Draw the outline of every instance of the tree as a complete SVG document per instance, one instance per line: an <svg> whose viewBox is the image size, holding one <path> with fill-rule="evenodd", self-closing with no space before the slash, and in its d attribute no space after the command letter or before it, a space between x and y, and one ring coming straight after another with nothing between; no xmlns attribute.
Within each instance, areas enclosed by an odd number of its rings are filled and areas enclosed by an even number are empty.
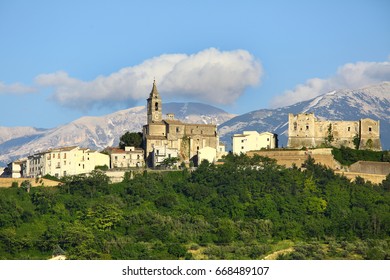
<svg viewBox="0 0 390 280"><path fill-rule="evenodd" d="M328 132L327 136L325 140L326 140L326 144L330 146L331 144L334 140L334 138L332 130L332 124L329 124L328 128Z"/></svg>
<svg viewBox="0 0 390 280"><path fill-rule="evenodd" d="M177 157L172 157L170 158L166 158L162 161L161 166L163 166L167 168L171 168L176 165L179 160L179 158Z"/></svg>
<svg viewBox="0 0 390 280"><path fill-rule="evenodd" d="M142 147L142 142L143 134L140 132L129 132L129 131L120 137L120 141L119 146L122 150L123 149L127 146L132 146L138 148Z"/></svg>

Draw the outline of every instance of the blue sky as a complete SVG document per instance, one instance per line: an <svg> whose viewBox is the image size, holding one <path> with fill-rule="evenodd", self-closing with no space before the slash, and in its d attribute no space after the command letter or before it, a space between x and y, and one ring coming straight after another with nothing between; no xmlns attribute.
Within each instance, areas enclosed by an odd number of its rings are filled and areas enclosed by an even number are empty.
<svg viewBox="0 0 390 280"><path fill-rule="evenodd" d="M85 115L102 115L133 106L145 105L154 77L164 101L197 101L217 106L233 113L240 114L259 109L288 105L338 88L358 88L390 79L390 0L322 1L203 1L176 1L172 0L156 1L86 1L0 0L0 126L31 126L48 128L69 122Z"/></svg>

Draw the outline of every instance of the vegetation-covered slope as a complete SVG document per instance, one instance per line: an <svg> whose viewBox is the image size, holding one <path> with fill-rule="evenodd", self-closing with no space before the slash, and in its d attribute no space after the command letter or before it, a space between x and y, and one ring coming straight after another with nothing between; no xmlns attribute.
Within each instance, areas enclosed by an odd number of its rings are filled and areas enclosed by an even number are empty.
<svg viewBox="0 0 390 280"><path fill-rule="evenodd" d="M98 171L89 177L77 176L67 178L64 186L52 188L34 187L28 194L23 188L0 189L0 258L5 259L48 259L53 253L64 252L70 259L177 259L181 258L232 259L261 259L279 250L285 254L276 254L276 258L287 259L390 259L390 177L380 185L372 185L359 180L353 183L342 177L334 175L332 171L308 161L305 171L280 167L272 160L260 157L228 156L224 165L217 166L204 162L196 171L148 172L121 183L109 185L107 177Z"/></svg>

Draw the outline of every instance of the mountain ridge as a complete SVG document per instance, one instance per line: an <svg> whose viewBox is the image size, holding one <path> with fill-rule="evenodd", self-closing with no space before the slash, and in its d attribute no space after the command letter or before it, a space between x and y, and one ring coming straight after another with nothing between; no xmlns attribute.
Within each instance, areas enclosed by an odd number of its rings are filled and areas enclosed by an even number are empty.
<svg viewBox="0 0 390 280"><path fill-rule="evenodd" d="M0 131L0 166L22 157L51 148L76 145L93 149L100 150L108 146L115 146L119 144L119 138L127 131L142 131L142 127L147 122L146 111L146 106L139 106L122 110L102 116L85 116L63 125L50 129L45 130L35 129L31 127L15 128L7 128ZM195 123L211 123L220 124L235 116L213 106L195 102L181 103L163 103L163 114L174 113L176 118L184 122Z"/></svg>
<svg viewBox="0 0 390 280"><path fill-rule="evenodd" d="M358 120L364 118L380 119L381 129L381 140L383 149L390 149L390 81L379 84L351 90L344 89L329 92L308 100L299 102L291 105L274 109L260 109L236 116L216 107L201 103L163 103L163 114L174 113L177 119L187 123L213 123L218 125L218 131L221 141L227 144L227 150L231 150L231 136L236 133L241 133L245 130L255 130L259 132L269 131L279 135L279 147L285 147L287 143L288 119L288 113L313 112L318 119L339 120ZM102 149L108 146L118 145L119 137L127 131L142 131L142 127L146 122L146 106L140 106L122 110L102 116L85 116L64 125L50 129L43 129L28 127L0 127L0 166L6 164L11 161L33 153L56 147L77 145L94 149Z"/></svg>
<svg viewBox="0 0 390 280"><path fill-rule="evenodd" d="M318 119L322 120L326 119L331 120L358 120L364 118L368 118L380 120L381 130L381 140L383 149L390 149L390 82L385 82L380 84L364 87L359 89L345 90L347 89L332 91L318 96L309 100L303 101L287 106L274 109L262 109L253 111L233 118L223 124L219 128L219 133L221 140L228 144L231 144L231 136L236 133L241 133L245 130L267 131L279 134L279 147L285 147L287 143L288 119L288 114L291 113L295 114L313 112Z"/></svg>

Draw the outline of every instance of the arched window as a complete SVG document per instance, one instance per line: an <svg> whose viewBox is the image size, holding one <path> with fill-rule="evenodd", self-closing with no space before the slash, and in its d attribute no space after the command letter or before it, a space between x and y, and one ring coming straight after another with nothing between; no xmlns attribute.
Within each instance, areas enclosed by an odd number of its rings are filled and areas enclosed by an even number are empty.
<svg viewBox="0 0 390 280"><path fill-rule="evenodd" d="M159 109L159 104L157 101L155 104L155 111L158 111Z"/></svg>

